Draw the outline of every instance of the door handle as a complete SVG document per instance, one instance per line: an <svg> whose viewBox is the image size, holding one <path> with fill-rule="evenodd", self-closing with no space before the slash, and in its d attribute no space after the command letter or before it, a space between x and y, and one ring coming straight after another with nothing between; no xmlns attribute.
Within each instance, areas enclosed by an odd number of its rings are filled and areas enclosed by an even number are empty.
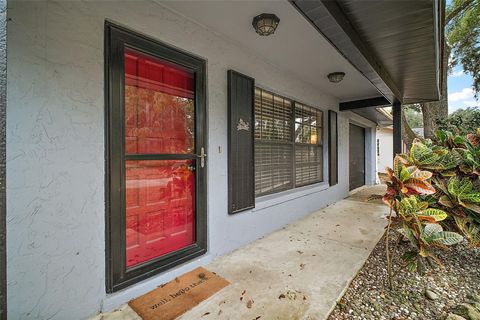
<svg viewBox="0 0 480 320"><path fill-rule="evenodd" d="M203 168L204 168L205 164L205 159L207 156L205 152L205 151L204 147L201 147L201 151L200 155L196 155L200 160L200 167Z"/></svg>

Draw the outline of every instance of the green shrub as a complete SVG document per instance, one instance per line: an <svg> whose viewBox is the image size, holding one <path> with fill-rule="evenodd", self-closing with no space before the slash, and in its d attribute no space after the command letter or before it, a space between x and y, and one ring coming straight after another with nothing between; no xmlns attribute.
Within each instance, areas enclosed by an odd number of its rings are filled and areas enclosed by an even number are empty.
<svg viewBox="0 0 480 320"><path fill-rule="evenodd" d="M460 135L445 131L437 131L437 141L415 139L408 154L399 154L395 157L393 169L386 167L386 173L379 174L380 179L387 184L387 191L382 200L396 213L396 218L401 221L402 226L398 231L412 242L414 249L403 256L409 270L423 270L425 258L430 264L435 263L442 266L442 261L434 254L434 249L445 249L449 246L459 243L465 238L471 247L480 247L480 127L476 133Z"/></svg>
<svg viewBox="0 0 480 320"><path fill-rule="evenodd" d="M448 117L437 120L437 125L439 129L463 134L474 131L480 126L480 111L479 107L469 107L469 108L457 110L451 114L448 115Z"/></svg>

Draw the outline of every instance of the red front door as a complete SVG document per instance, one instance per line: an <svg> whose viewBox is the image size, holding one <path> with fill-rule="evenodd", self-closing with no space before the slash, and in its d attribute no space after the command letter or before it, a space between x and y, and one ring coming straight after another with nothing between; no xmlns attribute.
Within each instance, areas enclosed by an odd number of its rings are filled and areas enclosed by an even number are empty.
<svg viewBox="0 0 480 320"><path fill-rule="evenodd" d="M125 161L126 267L129 268L157 258L195 243L195 160L191 157L195 152L195 81L193 72L180 66L132 49L125 49L125 85L124 89L125 137L125 152L128 160Z"/></svg>

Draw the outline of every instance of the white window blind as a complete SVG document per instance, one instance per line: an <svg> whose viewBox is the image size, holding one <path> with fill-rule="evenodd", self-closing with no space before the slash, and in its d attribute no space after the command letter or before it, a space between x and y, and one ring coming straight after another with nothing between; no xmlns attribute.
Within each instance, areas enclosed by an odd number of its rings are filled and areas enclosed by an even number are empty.
<svg viewBox="0 0 480 320"><path fill-rule="evenodd" d="M306 185L323 181L323 158L322 133L323 113L319 110L293 101L289 99L256 87L255 94L255 190L256 196L260 196L294 188L300 186Z"/></svg>

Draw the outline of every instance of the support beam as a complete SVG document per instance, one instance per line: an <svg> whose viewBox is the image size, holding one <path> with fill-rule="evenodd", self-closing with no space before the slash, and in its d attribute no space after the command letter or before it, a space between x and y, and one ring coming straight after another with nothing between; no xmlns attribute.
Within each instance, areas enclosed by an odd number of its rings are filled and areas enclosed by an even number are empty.
<svg viewBox="0 0 480 320"><path fill-rule="evenodd" d="M0 0L0 320L7 320L7 276L6 267L7 263L6 248L6 107L7 69L7 54L6 50L7 34L7 0Z"/></svg>
<svg viewBox="0 0 480 320"><path fill-rule="evenodd" d="M399 102L395 102L392 107L393 117L393 156L394 158L396 154L402 153L402 131L401 110L401 105Z"/></svg>
<svg viewBox="0 0 480 320"><path fill-rule="evenodd" d="M371 98L367 99L344 102L343 102L339 104L339 111L343 111L361 108L370 107L385 106L390 105L390 103L386 98L382 97L374 97L376 98Z"/></svg>

